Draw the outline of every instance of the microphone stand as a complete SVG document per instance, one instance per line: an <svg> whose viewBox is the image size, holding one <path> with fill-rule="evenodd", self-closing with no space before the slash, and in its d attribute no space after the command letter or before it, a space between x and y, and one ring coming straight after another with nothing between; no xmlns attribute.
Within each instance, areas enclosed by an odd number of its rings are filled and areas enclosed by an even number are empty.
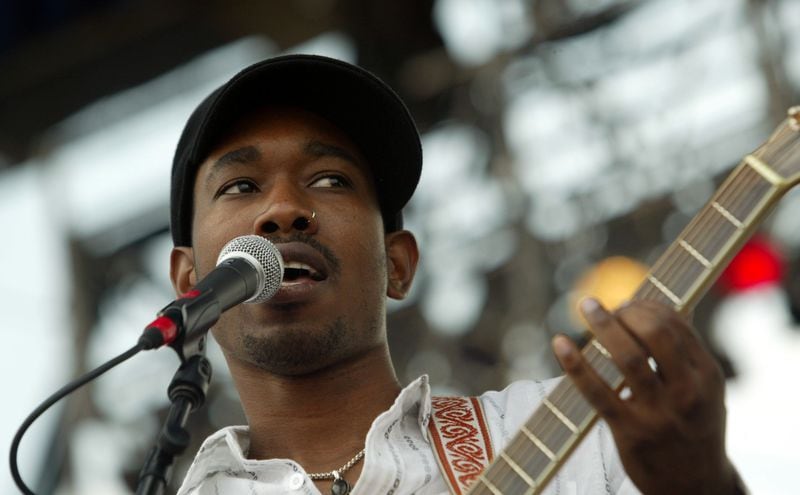
<svg viewBox="0 0 800 495"><path fill-rule="evenodd" d="M153 347L161 345L163 337L161 333L163 322L178 322L176 327L181 329L176 339L169 344L182 361L168 388L168 394L171 404L169 411L155 445L148 454L139 474L136 495L162 495L172 476L172 464L175 457L182 454L190 443L190 432L185 428L189 414L204 404L212 372L211 364L205 356L207 332L219 318L222 309L212 290L205 293L181 299L168 305L159 312L160 316L145 330L144 339L155 338Z"/></svg>
<svg viewBox="0 0 800 495"><path fill-rule="evenodd" d="M162 495L172 475L172 464L175 457L183 453L190 443L190 433L185 427L190 413L199 408L204 404L212 373L211 364L205 356L205 337L194 342L191 355L186 359L184 352L177 352L182 359L182 363L176 372L168 388L168 394L171 404L169 411L155 445L150 451L140 472L136 491L136 495Z"/></svg>

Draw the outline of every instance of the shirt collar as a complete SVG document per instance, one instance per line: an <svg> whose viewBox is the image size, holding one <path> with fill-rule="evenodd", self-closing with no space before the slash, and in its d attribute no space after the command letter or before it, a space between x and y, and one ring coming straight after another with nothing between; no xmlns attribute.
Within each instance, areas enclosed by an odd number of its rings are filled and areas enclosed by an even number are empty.
<svg viewBox="0 0 800 495"><path fill-rule="evenodd" d="M294 465L292 461L284 459L255 460L246 458L250 443L249 426L230 426L217 431L206 439L199 450L184 480L184 486L193 486L199 484L208 473L221 471L235 471L245 469L252 471L282 469ZM368 433L366 441L367 446L378 439L373 439L382 425L388 424L416 411L418 424L425 440L429 442L428 429L431 413L431 391L428 375L422 375L402 389L391 407L379 415L373 422ZM369 457L370 448L366 450Z"/></svg>

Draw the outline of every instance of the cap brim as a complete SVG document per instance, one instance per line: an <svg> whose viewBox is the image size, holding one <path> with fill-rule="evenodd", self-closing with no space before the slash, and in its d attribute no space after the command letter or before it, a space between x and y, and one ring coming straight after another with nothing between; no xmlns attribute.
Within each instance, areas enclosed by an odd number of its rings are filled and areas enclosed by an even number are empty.
<svg viewBox="0 0 800 495"><path fill-rule="evenodd" d="M342 130L359 148L371 167L384 222L391 222L409 200L418 182L421 172L422 154L418 132L409 111L400 99L385 83L361 68L333 59L311 55L290 55L266 60L246 68L204 100L189 119L178 146L173 167L173 237L177 245L191 245L190 220L184 217L187 213L191 216L193 182L197 169L219 141L238 119L260 106L274 104L296 106L320 115ZM175 218L176 206L180 211L179 218Z"/></svg>

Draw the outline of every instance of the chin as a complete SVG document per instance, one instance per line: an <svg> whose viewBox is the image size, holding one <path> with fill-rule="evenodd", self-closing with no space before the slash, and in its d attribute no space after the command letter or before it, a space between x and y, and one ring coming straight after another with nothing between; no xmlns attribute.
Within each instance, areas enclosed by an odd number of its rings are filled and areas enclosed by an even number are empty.
<svg viewBox="0 0 800 495"><path fill-rule="evenodd" d="M295 376L317 372L333 364L348 354L348 346L355 342L351 330L339 319L324 326L313 328L282 328L267 332L250 332L242 334L236 347L241 358L259 368L276 375Z"/></svg>

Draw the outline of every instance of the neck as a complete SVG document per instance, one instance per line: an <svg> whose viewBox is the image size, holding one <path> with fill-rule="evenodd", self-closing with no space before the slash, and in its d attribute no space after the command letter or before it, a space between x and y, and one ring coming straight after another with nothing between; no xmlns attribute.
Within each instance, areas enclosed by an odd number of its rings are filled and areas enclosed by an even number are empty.
<svg viewBox="0 0 800 495"><path fill-rule="evenodd" d="M229 363L249 425L251 442L248 457L252 459L287 458L297 461L309 472L331 471L340 467L364 447L366 435L374 419L391 406L400 390L386 345L385 344L323 370L302 376L277 376L246 363L229 359Z"/></svg>

